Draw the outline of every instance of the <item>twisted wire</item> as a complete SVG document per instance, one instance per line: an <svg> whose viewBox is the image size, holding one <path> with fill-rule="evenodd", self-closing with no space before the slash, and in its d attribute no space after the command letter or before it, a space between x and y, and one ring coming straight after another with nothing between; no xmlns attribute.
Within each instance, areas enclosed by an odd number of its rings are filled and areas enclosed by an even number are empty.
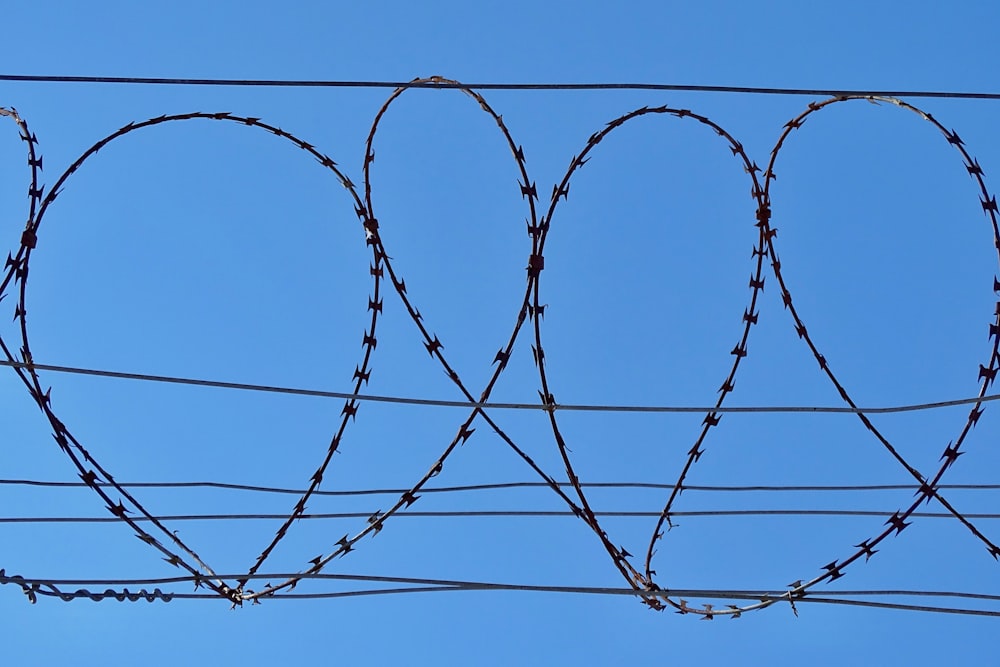
<svg viewBox="0 0 1000 667"><path fill-rule="evenodd" d="M308 593L279 593L268 598L278 600L327 599L379 595L396 595L408 593L506 591L615 596L637 596L633 588L515 584L406 577L316 573L306 574L255 574L251 579L298 577L311 580L348 581L388 584L404 584L403 587ZM170 602L176 599L212 599L213 595L201 593L162 592L158 587L149 592L145 587L134 593L125 588L94 591L84 588L71 591L59 588L65 586L149 586L194 582L196 592L199 582L185 577L119 580L30 579L17 575L8 575L0 568L0 585L17 585L33 605L40 596L57 598L65 602L82 599L98 602L109 599L123 601ZM947 598L994 601L1000 600L1000 596L972 592L913 590L831 590L823 596L804 596L789 602L793 613L798 616L796 603L830 604L922 612L997 617L1000 611L965 607L961 608L852 599L871 596L890 597ZM673 595L708 599L769 600L779 594L772 590L702 589L676 589L669 591ZM730 604L731 618L739 618L740 613ZM712 620L715 616L705 615L702 620ZM713 605L707 604L706 609L710 611ZM223 575L229 578L242 575Z"/></svg>

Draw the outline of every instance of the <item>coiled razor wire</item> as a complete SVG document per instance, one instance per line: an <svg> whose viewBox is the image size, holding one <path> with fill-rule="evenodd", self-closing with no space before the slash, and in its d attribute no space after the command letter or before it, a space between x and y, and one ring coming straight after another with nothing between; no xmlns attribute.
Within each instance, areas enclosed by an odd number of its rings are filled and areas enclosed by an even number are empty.
<svg viewBox="0 0 1000 667"><path fill-rule="evenodd" d="M515 141L502 118L475 89L438 76L418 79L396 89L377 112L366 140L361 188L332 159L302 138L260 119L228 113L194 113L165 115L124 126L91 146L61 174L48 193L38 184L42 165L37 138L14 109L0 108L0 114L14 121L26 146L30 174L28 219L17 252L8 256L0 289L0 298L16 292L15 320L19 323L21 345L16 352L0 337L3 354L51 425L55 441L76 468L82 482L102 499L109 514L126 524L167 562L187 573L181 579L239 606L271 597L285 597L302 579L317 578L332 560L355 550L362 538L377 535L391 519L417 502L429 481L442 473L454 451L473 436L477 420L492 429L593 534L632 592L653 610L668 609L710 620L720 615L734 617L784 602L794 605L821 584L841 578L849 567L873 557L882 541L907 529L921 504L934 500L971 533L997 560L1000 548L942 495L942 478L962 452L967 437L983 413L985 398L1000 365L1000 301L990 326L987 361L978 368L979 391L959 433L943 450L938 468L925 474L910 464L857 404L813 339L782 272L771 215L771 192L777 160L788 139L813 115L838 104L859 100L890 105L917 114L935 128L958 153L974 184L1000 254L997 201L987 189L982 168L955 131L948 129L931 115L900 99L873 95L841 95L814 103L785 125L763 169L754 162L737 139L714 121L691 110L666 106L644 107L619 116L589 137L543 205L527 169L524 149ZM57 416L49 387L44 387L34 364L28 337L26 290L31 255L37 245L41 222L68 179L90 158L114 140L151 126L184 121L219 121L268 132L306 152L339 180L351 199L371 253L369 315L351 390L341 411L339 424L321 461L286 518L244 574L220 576L158 517L149 512L131 490L115 478ZM542 282L547 238L560 202L568 198L572 177L592 158L602 140L630 121L643 116L670 118L704 127L724 142L749 179L757 229L747 300L729 371L722 380L718 400L709 410L657 517L645 554L634 556L616 542L603 527L577 475L557 414L557 381L549 377L544 359ZM693 604L659 583L653 566L655 553L675 515L674 504L707 446L709 433L720 425L726 399L734 390L736 376L747 354L750 334L759 317L758 305L768 274L773 277L797 333L844 402L893 459L916 481L916 497L893 513L881 530L867 536L821 567L818 574L794 581L785 592L748 596L734 591L730 598L742 604ZM404 92L417 86L459 89L493 119L510 152L519 177L517 187L527 209L527 230L531 242L523 297L506 344L495 354L493 373L480 391L468 386L448 360L444 344L421 315L387 251L372 198L372 169L375 139L385 113ZM262 578L261 569L320 488L326 472L361 404L362 388L369 382L385 292L391 290L404 306L429 353L439 363L471 408L439 455L417 481L397 495L387 509L374 512L356 531L330 541L328 553L310 559L308 567L254 590L248 585ZM541 399L569 484L559 483L502 429L486 405L525 327L539 375ZM7 576L0 571L0 583L16 583L33 602L40 593L62 598L169 600L174 593L117 591L64 593L50 582ZM705 590L703 597L721 597Z"/></svg>

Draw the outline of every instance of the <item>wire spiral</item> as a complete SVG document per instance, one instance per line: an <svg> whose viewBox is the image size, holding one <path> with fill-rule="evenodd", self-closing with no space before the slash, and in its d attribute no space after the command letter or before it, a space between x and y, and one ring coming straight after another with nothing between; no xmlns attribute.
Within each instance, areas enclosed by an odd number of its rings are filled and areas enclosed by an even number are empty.
<svg viewBox="0 0 1000 667"><path fill-rule="evenodd" d="M14 292L21 340L17 350L0 337L0 349L51 426L56 443L74 465L83 484L99 496L112 517L126 524L165 561L186 572L182 579L238 605L290 592L303 579L317 578L332 560L355 550L365 537L377 535L392 519L418 502L431 480L443 473L453 453L473 436L477 423L492 430L593 534L634 595L655 611L668 609L710 620L721 615L735 617L780 603L794 605L821 584L839 579L848 568L874 555L884 540L905 530L922 504L935 501L959 522L997 559L1000 548L942 494L942 482L983 412L988 391L1000 367L1000 301L989 327L989 354L978 370L979 393L958 434L944 449L937 470L922 472L912 465L857 403L814 341L783 274L776 241L777 231L771 224L771 194L779 155L793 134L813 115L835 105L858 100L884 103L919 115L934 126L957 152L978 189L981 206L992 227L995 246L1000 254L1000 226L996 199L987 189L982 168L956 133L925 112L899 99L868 95L844 95L814 103L786 124L762 169L732 134L707 117L683 108L643 107L617 117L589 137L543 205L528 171L523 147L516 142L503 120L480 93L453 80L429 76L395 90L378 110L366 138L361 188L328 156L306 141L258 118L227 113L196 113L165 115L126 125L93 144L62 173L48 192L39 183L42 162L38 140L15 109L0 108L0 114L14 122L26 147L30 177L27 220L17 251L8 255L0 289L0 299ZM220 576L159 517L149 512L129 486L118 482L57 415L50 389L41 382L29 344L26 293L30 262L44 218L69 178L106 145L126 135L153 126L183 121L224 122L267 132L309 154L323 168L331 172L348 193L371 254L367 324L349 392L327 450L288 514L244 574ZM542 296L547 240L561 202L568 198L573 177L596 153L601 141L631 121L644 116L670 118L705 128L726 144L749 181L757 238L753 247L749 290L728 373L722 378L717 401L704 415L700 430L691 446L657 516L644 554L634 556L622 547L603 526L601 513L592 508L585 484L580 482L565 435L559 425L558 381L546 372ZM748 356L750 335L761 314L759 303L768 278L774 280L797 333L845 404L886 451L916 483L916 497L892 514L882 529L850 547L810 578L799 579L781 594L732 595L730 599L741 602L716 609L712 604L693 605L656 581L655 554L678 513L675 503L708 445L711 432L719 426L743 360ZM437 87L460 90L493 119L511 155L518 175L517 190L525 204L530 244L523 295L509 335L493 360L494 369L482 389L470 388L448 358L445 345L421 315L387 249L373 199L374 145L383 117L398 98L412 87ZM371 514L357 530L333 541L302 570L255 589L250 588L276 547L285 539L294 523L305 516L307 503L317 493L351 423L357 418L364 387L369 383L384 295L390 291L400 300L428 352L472 407L423 475L398 494L387 508ZM503 428L489 406L491 394L522 337L529 337L539 380L539 395L568 485L543 468ZM118 591L65 593L53 585L0 572L0 584L18 584L33 603L40 594L73 599L170 600L176 593Z"/></svg>

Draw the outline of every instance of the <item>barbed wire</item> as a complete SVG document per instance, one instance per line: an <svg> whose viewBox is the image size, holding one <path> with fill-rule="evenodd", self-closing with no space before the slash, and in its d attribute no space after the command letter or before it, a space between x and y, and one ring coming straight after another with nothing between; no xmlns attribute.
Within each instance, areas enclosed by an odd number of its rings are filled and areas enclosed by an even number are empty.
<svg viewBox="0 0 1000 667"><path fill-rule="evenodd" d="M589 83L500 83L495 82L463 83L442 80L386 81L315 80L303 79L180 78L152 77L44 75L0 74L0 81L43 83L65 83L202 86L233 87L361 88L384 89L434 89L485 90L548 91L607 91L613 90L699 92L773 95L914 98L1000 100L1000 93L944 91L770 87L683 84L603 82Z"/></svg>
<svg viewBox="0 0 1000 667"><path fill-rule="evenodd" d="M9 255L0 287L0 299L16 290L15 318L22 342L16 352L0 337L4 356L50 424L57 444L77 469L81 481L102 499L114 522L127 524L143 542L163 554L164 560L186 572L184 579L236 605L287 595L300 581L317 577L330 561L355 550L363 538L377 535L391 519L404 514L430 488L429 481L442 473L452 454L473 435L478 420L492 430L566 506L591 531L629 587L628 592L656 611L668 609L710 620L719 615L735 617L785 602L794 610L798 601L820 601L813 589L840 578L854 563L872 558L881 542L907 528L923 503L935 501L998 559L1000 550L970 519L979 517L959 511L942 493L944 475L964 450L965 441L983 413L988 391L1000 367L1000 301L989 327L990 353L978 368L979 393L961 402L973 406L956 438L945 447L938 469L927 475L914 467L868 417L869 411L857 405L816 344L795 305L776 250L776 230L771 225L771 192L777 159L788 138L814 114L833 106L858 100L886 104L918 115L932 125L959 154L965 169L977 186L980 204L992 228L994 244L1000 254L997 202L986 187L982 169L958 135L927 113L893 96L841 92L830 99L809 103L807 110L786 123L762 170L735 137L711 119L687 109L665 106L643 107L617 117L587 140L544 205L528 172L523 147L516 142L501 117L475 89L487 87L432 76L399 84L376 114L365 143L362 186L358 188L330 157L299 137L257 118L224 112L173 114L130 123L93 144L61 174L47 194L38 182L43 160L37 152L38 140L15 110L0 108L0 114L14 121L26 146L30 174L28 218L17 252ZM347 192L371 252L369 314L351 391L336 396L345 401L337 428L324 457L276 533L243 575L219 575L167 525L167 518L150 513L126 485L119 483L56 415L50 387L43 386L29 345L26 289L30 261L43 219L68 179L104 146L130 133L161 124L191 121L223 122L271 134L306 153L334 175ZM561 201L567 200L573 176L596 154L600 143L619 128L643 116L671 118L706 129L726 145L750 181L757 231L747 303L743 313L741 331L714 407L696 409L704 414L703 424L659 513L641 564L605 530L601 522L608 514L595 511L574 467L570 447L560 427L553 382L546 369L541 322L545 307L541 294L547 237ZM675 590L658 585L653 563L658 546L680 512L673 507L713 432L726 410L742 360L747 357L749 336L760 315L759 305L767 271L773 276L797 333L845 404L880 445L916 483L916 498L891 514L882 528L821 568L819 575L797 580L784 591L750 599L730 590L730 598L744 602L714 609L712 604L692 605ZM494 122L513 159L519 192L526 205L531 250L527 260L525 288L511 333L494 358L494 370L481 391L470 389L447 358L444 344L421 315L384 244L372 196L374 144L382 119L397 99L410 89L421 88L454 88L473 100ZM258 579L273 550L306 513L306 503L316 494L347 427L357 416L363 388L369 381L384 290L394 292L416 328L426 350L458 390L469 413L425 473L397 496L388 509L367 516L359 530L344 535L300 572L271 576L263 589L250 590L248 582ZM491 395L523 330L527 329L539 378L541 405L546 414L568 487L540 466L492 417ZM32 601L39 594L63 595L50 583L21 578L19 584ZM1000 612L935 609L948 612L996 615ZM864 605L895 608L892 603L864 601ZM123 591L117 595L159 598L158 594L130 594ZM858 601L827 600L839 604L862 604Z"/></svg>

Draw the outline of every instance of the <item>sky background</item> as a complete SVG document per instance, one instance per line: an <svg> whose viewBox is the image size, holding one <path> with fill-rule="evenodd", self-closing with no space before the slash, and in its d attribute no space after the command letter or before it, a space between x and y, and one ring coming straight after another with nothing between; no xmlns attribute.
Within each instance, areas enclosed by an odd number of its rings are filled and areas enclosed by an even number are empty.
<svg viewBox="0 0 1000 667"><path fill-rule="evenodd" d="M147 8L134 3L21 3L4 8L2 74L400 81L433 74L470 82L629 82L788 87L996 92L995 3L828 3L452 3L176 3ZM40 229L27 289L30 344L39 363L349 392L367 322L371 254L346 189L304 151L256 128L194 119L136 131L108 145L68 180ZM777 605L733 621L653 612L632 597L528 592L442 592L275 601L231 611L225 599L146 602L27 600L15 585L0 589L7 664L176 664L180 661L495 664L594 664L666 659L831 664L980 659L995 649L996 619L816 604ZM859 404L879 407L975 396L978 366L989 359L997 260L992 231L959 154L930 123L903 109L853 100L824 109L791 135L775 166L772 222L785 279L816 344ZM749 179L723 140L696 122L663 116L633 120L601 142L557 209L545 251L543 341L551 390L558 403L699 406L713 403L742 331L756 231ZM453 367L477 395L516 320L530 251L516 165L494 121L458 91L414 90L391 106L375 139L371 197L387 252ZM308 482L340 421L341 400L41 373L59 418L121 482L210 481L299 489ZM361 186L365 137L390 89L258 88L2 82L0 106L16 107L38 138L48 186L92 144L131 121L196 110L259 117L317 146ZM911 490L872 492L684 492L676 511L793 509L876 510L885 516L691 516L678 518L653 561L661 587L784 591L789 582L814 577L911 502ZM541 585L621 587L626 584L589 528L572 517L416 517L402 513L323 572ZM520 145L543 204L589 136L622 114L647 104L692 109L726 128L762 167L786 122L823 97L629 91L486 91L485 96ZM914 481L851 415L728 414L710 434L688 485L908 485ZM324 490L404 489L433 465L468 413L464 409L363 403L325 477ZM34 579L148 579L181 574L121 524L0 522L0 568ZM558 414L578 475L584 481L674 484L705 415L573 413ZM836 582L813 589L957 591L998 594L998 564L954 518L922 518ZM768 271L759 314L728 405L842 405L796 330ZM394 293L386 290L367 394L461 400ZM53 442L47 422L12 370L0 382L3 480L77 481L76 470ZM273 519L171 523L217 572L244 573L281 523ZM439 486L540 481L482 421L433 482ZM965 407L872 417L913 466L930 474L969 412ZM291 512L297 496L193 488L135 490L156 515ZM993 101L907 99L958 132L989 178L1000 161ZM3 517L110 517L90 490L4 484L0 486ZM15 252L27 214L25 148L13 123L0 118L0 235ZM567 509L548 488L426 493L411 511ZM262 571L296 572L365 522L357 518L297 522ZM999 428L989 405L944 484L997 484ZM502 428L552 476L566 478L547 420L539 411L493 411ZM537 403L538 376L525 330L491 398L499 402ZM665 489L593 489L595 510L657 513ZM398 494L314 497L309 512L370 512L390 506ZM642 556L656 518L604 519L614 543ZM962 512L995 512L997 490L945 492ZM12 294L0 304L0 334L15 350L20 346ZM868 599L997 610L996 601L876 597ZM304 581L294 592L321 593L379 587L364 582ZM975 521L994 540L996 520Z"/></svg>

